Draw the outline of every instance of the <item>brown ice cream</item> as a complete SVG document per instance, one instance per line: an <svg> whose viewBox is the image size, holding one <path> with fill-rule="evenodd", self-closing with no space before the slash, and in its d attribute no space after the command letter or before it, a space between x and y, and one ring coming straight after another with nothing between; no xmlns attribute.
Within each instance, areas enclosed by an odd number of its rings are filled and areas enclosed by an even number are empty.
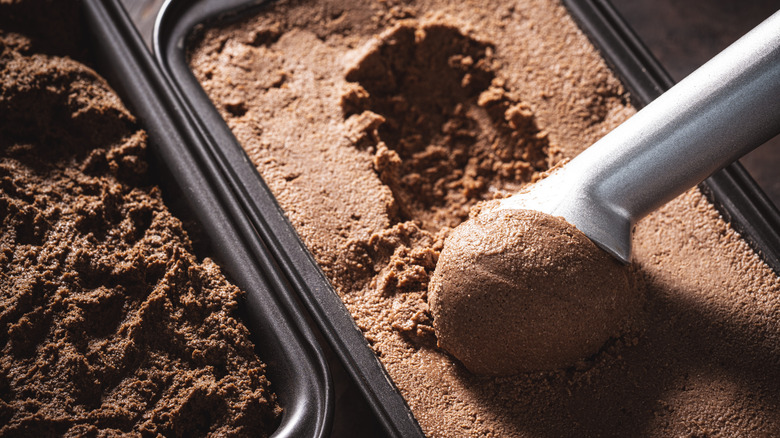
<svg viewBox="0 0 780 438"><path fill-rule="evenodd" d="M146 136L107 84L91 69L72 59L36 53L42 45L24 35L0 31L0 436L114 436L118 435L215 436L239 435L266 436L277 426L281 412L246 328L234 317L242 292L228 282L211 259L197 260L182 223L168 211L157 188L151 185L145 158ZM4 19L14 16L7 10L24 4L3 5Z"/></svg>
<svg viewBox="0 0 780 438"><path fill-rule="evenodd" d="M193 70L275 195L400 390L426 434L441 437L474 436L637 436L780 435L780 334L780 280L694 189L638 223L634 240L635 273L630 291L640 299L620 336L610 337L597 352L563 369L496 378L475 375L437 345L427 291L444 239L478 202L514 192L564 157L572 157L633 114L624 90L564 10L555 0L469 2L452 0L373 1L280 1L241 21L204 32L190 53Z"/></svg>
<svg viewBox="0 0 780 438"><path fill-rule="evenodd" d="M487 210L459 225L450 235L439 258L429 289L429 303L439 345L461 361L470 371L478 374L507 375L522 372L564 368L597 352L609 338L618 336L631 304L635 302L626 267L598 247L576 228L561 218L530 210Z"/></svg>

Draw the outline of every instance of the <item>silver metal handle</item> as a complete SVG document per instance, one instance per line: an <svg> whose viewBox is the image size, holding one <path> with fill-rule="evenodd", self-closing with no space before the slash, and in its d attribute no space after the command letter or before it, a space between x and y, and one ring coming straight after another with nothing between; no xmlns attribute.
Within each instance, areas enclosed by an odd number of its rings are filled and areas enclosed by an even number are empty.
<svg viewBox="0 0 780 438"><path fill-rule="evenodd" d="M548 187L532 188L529 193L517 195L502 202L502 208L531 208L564 218L609 252L626 262L630 260L630 230L638 220L761 144L780 133L780 12L777 12L571 161L559 171L537 184Z"/></svg>

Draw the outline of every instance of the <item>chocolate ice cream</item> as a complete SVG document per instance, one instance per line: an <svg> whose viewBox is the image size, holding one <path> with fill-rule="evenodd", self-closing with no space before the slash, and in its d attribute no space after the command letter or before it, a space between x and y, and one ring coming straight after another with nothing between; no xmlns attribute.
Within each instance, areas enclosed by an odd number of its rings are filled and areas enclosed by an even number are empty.
<svg viewBox="0 0 780 438"><path fill-rule="evenodd" d="M780 367L780 330L776 322L780 299L780 280L718 214L698 189L689 191L640 222L634 235L634 270L630 291L639 300L619 335L610 337L598 351L563 369L501 377L476 376L437 345L427 290L445 238L480 202L514 192L563 158L574 156L634 113L624 89L562 7L554 0L472 2L435 0L357 2L359 1L279 1L235 23L205 30L192 48L189 59L195 73L322 268L429 436L617 436L780 435Z"/></svg>
<svg viewBox="0 0 780 438"><path fill-rule="evenodd" d="M242 292L226 280L219 267L208 258L198 261L181 222L165 207L160 190L152 186L146 159L147 137L107 83L88 67L72 59L39 52L67 50L68 44L38 44L40 40L0 30L0 436L231 435L269 436L278 423L281 412L247 330L235 315ZM4 18L26 19L13 5L25 11L29 4L3 5ZM28 31L47 36L32 24Z"/></svg>

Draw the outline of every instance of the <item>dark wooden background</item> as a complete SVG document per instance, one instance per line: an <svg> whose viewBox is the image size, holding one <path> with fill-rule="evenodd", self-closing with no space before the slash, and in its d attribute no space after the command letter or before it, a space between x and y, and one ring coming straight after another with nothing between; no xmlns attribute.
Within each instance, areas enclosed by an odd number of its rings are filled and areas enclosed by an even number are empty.
<svg viewBox="0 0 780 438"><path fill-rule="evenodd" d="M676 80L683 78L764 19L780 9L780 0L611 0L662 64ZM776 137L741 160L759 184L775 203L780 207L780 137ZM150 40L155 16L163 0L122 0L146 41Z"/></svg>

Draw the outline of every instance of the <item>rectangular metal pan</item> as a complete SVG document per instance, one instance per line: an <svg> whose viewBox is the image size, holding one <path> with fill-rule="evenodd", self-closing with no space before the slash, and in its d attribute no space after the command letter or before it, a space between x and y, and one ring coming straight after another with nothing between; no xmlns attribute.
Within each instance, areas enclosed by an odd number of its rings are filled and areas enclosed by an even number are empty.
<svg viewBox="0 0 780 438"><path fill-rule="evenodd" d="M175 206L181 204L197 222L208 242L208 252L222 267L231 281L246 292L246 299L240 310L240 315L250 331L262 361L266 363L269 379L284 411L280 424L272 436L279 437L327 437L331 429L334 398L328 366L323 351L306 321L306 317L289 292L289 286L267 249L258 240L245 237L254 234L252 224L246 220L228 185L211 166L209 161L192 152L191 145L202 141L198 128L187 119L186 113L118 0L84 0L84 9L93 45L92 50L100 72L119 93L148 134L153 152L152 167L157 171L165 200Z"/></svg>
<svg viewBox="0 0 780 438"><path fill-rule="evenodd" d="M236 197L243 203L247 217L262 240L276 259L280 270L295 290L321 332L346 369L389 435L397 437L421 436L422 432L406 404L336 293L282 211L273 195L189 69L186 58L187 42L193 33L217 21L234 20L265 2L240 0L198 0L192 1L168 0L158 18L153 41L155 55L193 120L208 137L207 143L196 145L203 157L210 157L215 167L231 185ZM630 91L635 105L640 108L674 84L608 2L600 0L563 0L566 6ZM716 206L732 224L753 246L776 272L780 272L780 237L775 230L780 230L780 214L740 165L735 164L713 176L701 185Z"/></svg>

